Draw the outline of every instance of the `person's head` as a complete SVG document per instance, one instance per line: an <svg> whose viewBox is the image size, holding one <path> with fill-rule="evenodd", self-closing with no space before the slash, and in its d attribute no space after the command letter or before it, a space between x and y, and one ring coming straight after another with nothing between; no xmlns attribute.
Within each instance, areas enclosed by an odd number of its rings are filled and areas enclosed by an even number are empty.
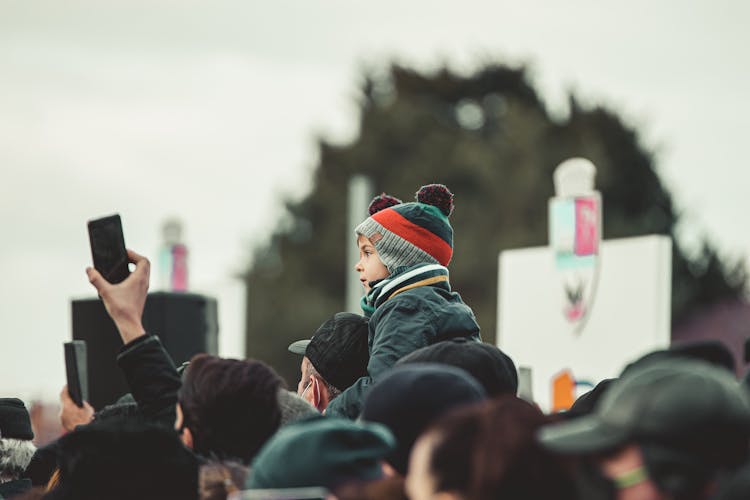
<svg viewBox="0 0 750 500"><path fill-rule="evenodd" d="M597 473L603 475L611 496L620 499L703 499L720 474L737 466L747 457L750 434L750 397L727 370L699 361L679 359L668 359L643 364L628 371L608 389L591 414L567 422L545 426L538 435L541 443L552 451L571 456L588 458L599 467Z"/></svg>
<svg viewBox="0 0 750 500"><path fill-rule="evenodd" d="M594 388L577 398L569 410L558 414L565 419L572 419L591 414L594 410L599 400L603 397L606 392L617 379L603 379Z"/></svg>
<svg viewBox="0 0 750 500"><path fill-rule="evenodd" d="M487 395L481 385L465 371L451 366L429 363L415 364L398 366L389 372L370 389L364 401L361 419L368 421L382 423L390 429L397 441L397 448L386 458L389 465L404 476L407 470L409 454L416 439L434 420L451 410L485 400Z"/></svg>
<svg viewBox="0 0 750 500"><path fill-rule="evenodd" d="M732 353L724 343L718 340L695 340L691 341L676 342L670 345L667 349L663 349L652 351L642 356L629 364L623 369L621 376L625 375L630 371L637 368L655 363L663 360L676 359L684 359L704 362L725 370L734 375L736 371L735 361Z"/></svg>
<svg viewBox="0 0 750 500"><path fill-rule="evenodd" d="M437 183L421 187L416 196L417 202L403 203L397 199L384 194L372 200L369 209L370 217L356 227L357 241L360 252L360 260L355 267L367 292L370 288L371 283L384 278L400 269L424 263L440 264L447 267L452 257L453 249L453 232L448 219L453 210L453 194L443 185Z"/></svg>
<svg viewBox="0 0 750 500"><path fill-rule="evenodd" d="M673 359L685 359L705 362L720 368L725 369L730 373L735 373L735 368L733 356L731 352L723 342L715 340L700 340L674 343L668 348L652 351L631 362L623 369L621 376L625 375L632 370L661 361ZM616 380L615 378L601 380L593 389L580 396L568 411L560 414L567 420L592 413L597 403Z"/></svg>
<svg viewBox="0 0 750 500"><path fill-rule="evenodd" d="M367 367L369 360L368 335L368 320L362 316L340 311L321 325L311 339L294 342L287 348L292 352L304 355L300 368L301 376L296 392L321 412L327 408L329 402L350 386L358 379L367 375Z"/></svg>
<svg viewBox="0 0 750 500"><path fill-rule="evenodd" d="M30 462L37 448L31 443L34 437L29 414L23 402L15 398L0 398L0 483L11 481L19 479Z"/></svg>
<svg viewBox="0 0 750 500"><path fill-rule="evenodd" d="M450 365L463 369L479 381L487 393L488 397L494 397L502 395L516 395L518 384L518 377L516 368L513 360L496 346L465 337L457 337L421 348L403 357L397 362L396 366L413 363L438 363Z"/></svg>
<svg viewBox="0 0 750 500"><path fill-rule="evenodd" d="M198 458L185 448L173 430L135 418L130 417L107 419L79 427L59 440L58 461L60 472L59 483L48 497L55 500L134 499L153 499L174 498L197 499L198 485Z"/></svg>
<svg viewBox="0 0 750 500"><path fill-rule="evenodd" d="M548 419L534 406L514 396L504 396L452 412L433 423L417 441L412 451L406 485L411 500L420 500L437 498L452 499L488 500L498 498L571 500L576 497L573 479L559 457L543 449L535 439L535 433Z"/></svg>
<svg viewBox="0 0 750 500"><path fill-rule="evenodd" d="M246 486L250 489L320 487L332 489L351 481L366 481L378 479L384 476L382 462L385 456L394 447L394 440L391 434L385 427L378 424L355 422L341 418L317 416L285 426L266 444L256 457L251 466L251 473Z"/></svg>
<svg viewBox="0 0 750 500"><path fill-rule="evenodd" d="M178 393L177 421L176 426L181 433L183 442L200 454L225 459L231 458L248 462L272 434L279 428L280 412L278 401L278 391L282 384L281 379L272 369L260 361L227 359L203 354L194 356L184 374L183 383Z"/></svg>

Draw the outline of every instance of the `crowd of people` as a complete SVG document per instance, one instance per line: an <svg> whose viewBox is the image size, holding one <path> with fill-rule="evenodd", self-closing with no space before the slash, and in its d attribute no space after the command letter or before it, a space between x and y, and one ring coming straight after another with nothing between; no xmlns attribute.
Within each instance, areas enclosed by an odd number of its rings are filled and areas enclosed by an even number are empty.
<svg viewBox="0 0 750 500"><path fill-rule="evenodd" d="M260 361L228 359L206 354L195 355L183 370L177 368L154 332L145 332L141 321L149 284L150 261L128 250L135 271L120 284L108 283L96 269L87 269L88 277L118 329L123 345L116 359L131 391L102 409L76 405L65 387L61 393L61 422L67 433L57 441L36 450L28 412L21 400L0 398L0 498L33 499L398 499L721 500L750 499L750 393L745 382L737 379L732 354L718 341L678 345L649 354L627 366L618 378L605 380L577 400L569 411L545 415L537 405L517 397L518 377L512 355L482 341L474 313L450 287L448 269L453 253L453 232L449 221L454 197L444 185L422 186L414 203L382 195L372 201L369 217L354 229L361 258L356 266L364 290L363 315L336 312L310 338L291 343L289 350L300 357L300 381L292 392L271 367Z"/></svg>

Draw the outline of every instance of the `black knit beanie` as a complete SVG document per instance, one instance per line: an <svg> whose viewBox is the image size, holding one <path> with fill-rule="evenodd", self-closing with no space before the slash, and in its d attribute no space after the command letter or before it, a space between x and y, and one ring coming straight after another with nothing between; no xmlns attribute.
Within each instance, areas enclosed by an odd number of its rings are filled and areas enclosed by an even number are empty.
<svg viewBox="0 0 750 500"><path fill-rule="evenodd" d="M34 436L31 425L30 416L24 404L20 399L14 398L0 398L0 437L6 439L32 440Z"/></svg>

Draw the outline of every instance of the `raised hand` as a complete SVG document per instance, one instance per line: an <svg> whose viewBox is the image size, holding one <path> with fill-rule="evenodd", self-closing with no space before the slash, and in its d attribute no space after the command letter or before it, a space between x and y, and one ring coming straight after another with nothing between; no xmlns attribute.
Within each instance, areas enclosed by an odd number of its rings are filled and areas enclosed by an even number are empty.
<svg viewBox="0 0 750 500"><path fill-rule="evenodd" d="M65 385L60 392L60 399L61 407L59 416L63 428L67 431L71 432L78 426L90 423L93 418L94 412L94 408L87 402L83 400L83 407L77 406L70 396L67 385Z"/></svg>
<svg viewBox="0 0 750 500"><path fill-rule="evenodd" d="M131 250L127 250L128 256L130 262L135 264L135 270L123 281L117 284L110 284L95 268L89 267L86 270L90 283L95 287L103 301L106 309L116 325L124 343L128 343L145 334L141 321L149 286L150 264L147 258L136 253Z"/></svg>

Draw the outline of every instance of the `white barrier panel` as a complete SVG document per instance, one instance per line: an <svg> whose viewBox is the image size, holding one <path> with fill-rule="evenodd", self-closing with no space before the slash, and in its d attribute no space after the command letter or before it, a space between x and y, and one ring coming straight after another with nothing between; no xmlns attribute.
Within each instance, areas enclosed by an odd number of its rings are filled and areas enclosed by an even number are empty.
<svg viewBox="0 0 750 500"><path fill-rule="evenodd" d="M549 246L505 251L499 255L499 285L497 346L513 358L518 367L529 367L534 399L545 412L565 407L565 387L573 383L572 397L584 393L600 380L617 376L626 363L649 351L668 346L670 339L671 274L671 240L665 236L646 236L605 241L601 245L599 267L593 274L580 280L595 288L593 302L586 305L590 311L584 325L577 325L565 316L569 306L570 289L566 293L563 281L570 282L570 277L556 267L553 253ZM554 395L553 386L556 380L558 387Z"/></svg>

